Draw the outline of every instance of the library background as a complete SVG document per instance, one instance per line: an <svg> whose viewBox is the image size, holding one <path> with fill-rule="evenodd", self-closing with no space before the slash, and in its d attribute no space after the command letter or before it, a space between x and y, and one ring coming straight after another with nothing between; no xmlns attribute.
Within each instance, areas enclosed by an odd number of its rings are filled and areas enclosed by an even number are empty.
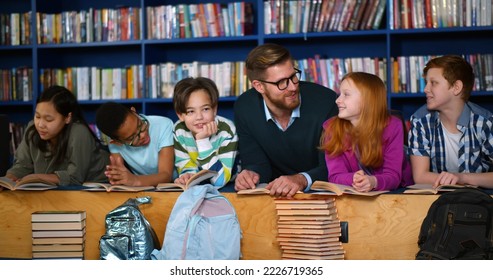
<svg viewBox="0 0 493 280"><path fill-rule="evenodd" d="M233 104L237 96L250 87L245 75L243 62L250 50L259 45L270 42L281 44L291 51L304 75L303 79L322 84L337 91L340 78L348 71L364 71L377 74L387 83L389 104L392 109L400 110L406 119L425 102L423 90L424 83L420 75L424 65L433 55L462 54L473 65L477 79L472 101L493 111L493 36L491 0L449 1L425 0L339 0L329 1L315 0L281 1L248 0L243 2L217 1L108 0L104 1L84 0L4 0L0 6L0 115L6 115L12 131L11 153L24 125L32 119L37 95L50 84L65 85L77 95L88 121L93 124L95 112L100 104L112 100L134 107L141 113L161 115L177 120L171 101L172 90L175 83L186 76L206 76L216 81L221 91L219 114L229 118L233 118Z"/></svg>

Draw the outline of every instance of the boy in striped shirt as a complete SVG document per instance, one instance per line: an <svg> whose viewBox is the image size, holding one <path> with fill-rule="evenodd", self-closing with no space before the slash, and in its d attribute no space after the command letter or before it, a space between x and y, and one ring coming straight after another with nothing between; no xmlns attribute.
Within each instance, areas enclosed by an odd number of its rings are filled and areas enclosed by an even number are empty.
<svg viewBox="0 0 493 280"><path fill-rule="evenodd" d="M225 185L234 178L236 170L236 162L238 139L234 123L230 120L217 115L217 111L219 95L217 87L212 80L202 77L196 78L186 78L178 82L174 88L173 103L174 109L179 119L174 126L174 138L175 164L178 174L175 183L185 184L191 176L203 169L217 171L217 175L210 179L210 183L219 188Z"/></svg>

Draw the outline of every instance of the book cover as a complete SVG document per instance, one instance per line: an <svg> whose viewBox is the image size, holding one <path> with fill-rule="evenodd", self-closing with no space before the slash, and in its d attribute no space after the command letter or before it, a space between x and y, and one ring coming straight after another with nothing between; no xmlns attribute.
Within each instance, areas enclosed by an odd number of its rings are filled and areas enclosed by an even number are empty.
<svg viewBox="0 0 493 280"><path fill-rule="evenodd" d="M32 244L35 245L66 244L83 244L85 241L85 235L81 237L53 237L37 238L33 238L32 240Z"/></svg>
<svg viewBox="0 0 493 280"><path fill-rule="evenodd" d="M173 183L161 183L156 186L156 191L181 192L184 191L189 188L199 184L205 180L209 179L217 175L217 171L207 170L201 170L190 178L185 185L181 184Z"/></svg>
<svg viewBox="0 0 493 280"><path fill-rule="evenodd" d="M330 209L335 208L335 202L329 202L331 203L323 204L312 203L298 204L290 204L286 203L282 204L275 204L275 208L279 210L292 209Z"/></svg>
<svg viewBox="0 0 493 280"><path fill-rule="evenodd" d="M313 256L309 255L297 254L283 253L282 255L282 259L291 259L310 260L343 260L344 258L344 254L329 255L321 256Z"/></svg>
<svg viewBox="0 0 493 280"><path fill-rule="evenodd" d="M85 228L81 230L50 230L34 231L32 232L32 236L33 238L46 237L82 237L84 236L86 231Z"/></svg>
<svg viewBox="0 0 493 280"><path fill-rule="evenodd" d="M287 244L281 245L281 249L286 250L294 250L311 251L320 252L332 250L336 250L343 249L342 244L343 243L339 241L337 242L333 242L325 244L308 244L311 245L316 245L314 246L307 246L300 244Z"/></svg>
<svg viewBox="0 0 493 280"><path fill-rule="evenodd" d="M90 191L96 191L117 192L138 192L150 190L155 190L155 186L136 186L116 185L112 185L108 183L92 182L86 182L84 183L83 184L83 190Z"/></svg>
<svg viewBox="0 0 493 280"><path fill-rule="evenodd" d="M277 215L280 216L301 215L308 215L306 216L315 215L325 215L329 216L337 213L337 212L336 208L333 208L329 209L278 209L277 211Z"/></svg>
<svg viewBox="0 0 493 280"><path fill-rule="evenodd" d="M33 252L55 252L76 251L83 251L84 249L84 244L42 244L44 245L33 244L32 249Z"/></svg>
<svg viewBox="0 0 493 280"><path fill-rule="evenodd" d="M335 227L333 228L312 229L302 228L303 229L286 228L278 228L278 231L279 235L288 234L293 236L299 234L301 235L306 234L323 235L336 234L340 234L341 232L341 228L339 227ZM340 235L335 235L338 236Z"/></svg>
<svg viewBox="0 0 493 280"><path fill-rule="evenodd" d="M314 199L310 198L290 199L281 197L274 200L275 205L276 204L319 204L323 205L328 204L335 203L335 198L332 197L328 198L320 198Z"/></svg>
<svg viewBox="0 0 493 280"><path fill-rule="evenodd" d="M62 251L58 252L33 252L33 259L37 259L54 258L78 258L82 259L84 256L84 252L82 251Z"/></svg>
<svg viewBox="0 0 493 280"><path fill-rule="evenodd" d="M279 221L285 221L289 220L294 221L312 221L329 220L333 220L338 218L338 217L337 213L334 213L330 215L287 215L279 216Z"/></svg>
<svg viewBox="0 0 493 280"><path fill-rule="evenodd" d="M79 222L32 222L32 230L82 230L86 225L86 220L83 220Z"/></svg>
<svg viewBox="0 0 493 280"><path fill-rule="evenodd" d="M340 228L340 222L338 221L330 221L329 223L321 224L305 224L301 223L282 224L278 224L278 229L325 229L336 228Z"/></svg>
<svg viewBox="0 0 493 280"><path fill-rule="evenodd" d="M315 181L312 185L311 190L318 194L335 195L339 196L344 194L348 194L366 196L376 196L385 193L390 192L386 190L382 191L376 191L362 192L358 191L351 186L344 185L322 181Z"/></svg>
<svg viewBox="0 0 493 280"><path fill-rule="evenodd" d="M40 178L36 178L22 179L18 181L14 181L6 177L0 177L0 187L14 191L15 190L46 190L58 188L56 184L42 179Z"/></svg>
<svg viewBox="0 0 493 280"><path fill-rule="evenodd" d="M280 242L293 243L314 244L321 244L333 242L339 242L339 237L333 237L315 238L311 238L291 237L277 237L277 241Z"/></svg>
<svg viewBox="0 0 493 280"><path fill-rule="evenodd" d="M324 220L280 220L276 223L278 223L278 226L285 225L307 225L322 226L331 224L336 223L339 227L340 221L336 220L326 219L322 219Z"/></svg>
<svg viewBox="0 0 493 280"><path fill-rule="evenodd" d="M432 184L413 184L415 185L407 186L405 191L404 192L404 193L411 194L437 194L441 192L448 192L463 188L478 188L478 186L472 185L457 185L459 184L451 185L449 184L441 185L436 188L433 187Z"/></svg>
<svg viewBox="0 0 493 280"><path fill-rule="evenodd" d="M86 219L86 211L36 211L31 214L31 221L34 222L56 222L54 221L61 222L79 222Z"/></svg>

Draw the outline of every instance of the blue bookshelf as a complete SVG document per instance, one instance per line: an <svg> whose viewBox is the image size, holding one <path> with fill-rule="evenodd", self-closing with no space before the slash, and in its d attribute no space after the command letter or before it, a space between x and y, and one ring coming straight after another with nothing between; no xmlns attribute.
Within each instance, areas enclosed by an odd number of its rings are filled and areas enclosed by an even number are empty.
<svg viewBox="0 0 493 280"><path fill-rule="evenodd" d="M244 0L253 4L254 18L253 34L243 36L178 39L147 39L147 32L145 22L148 7L168 5L208 3L228 3L232 1L217 0L213 1L115 0L4 0L0 6L0 13L22 13L31 12L31 28L32 44L15 46L0 46L0 69L8 69L27 66L33 68L32 87L33 101L0 101L0 111L9 116L10 121L27 123L32 117L36 98L40 90L39 69L48 68L79 67L93 66L113 68L131 65L147 65L167 62L182 63L196 61L215 63L227 61L243 61L250 50L258 45L269 42L281 44L287 47L297 59L312 57L317 54L328 58L381 57L387 60L388 101L392 109L401 110L406 118L425 102L424 93L394 93L390 84L392 80L391 57L451 54L493 54L493 26L458 27L409 29L395 29L388 23L392 21L392 12L387 8L395 4L393 0L387 0L387 6L381 25L377 30L365 30L299 33L293 34L264 34L264 0ZM112 42L71 43L57 44L38 44L36 37L36 13L58 13L66 11L77 11L90 9L117 8L126 6L139 7L142 11L143 22L141 25L142 39ZM176 116L173 110L171 100L160 98L141 98L114 100L127 104L146 114L154 114L166 116L176 120ZM493 92L489 91L473 92L472 100L491 110L493 109ZM220 99L219 113L232 119L235 97L224 97ZM99 105L108 100L88 100L81 103L89 121L93 123L95 112ZM144 97L149 89L144 85Z"/></svg>

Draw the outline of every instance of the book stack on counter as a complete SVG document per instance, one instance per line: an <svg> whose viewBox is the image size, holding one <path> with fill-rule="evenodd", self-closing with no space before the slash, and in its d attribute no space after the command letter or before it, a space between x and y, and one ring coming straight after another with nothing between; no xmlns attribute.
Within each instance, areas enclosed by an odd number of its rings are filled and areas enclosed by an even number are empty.
<svg viewBox="0 0 493 280"><path fill-rule="evenodd" d="M86 226L86 211L38 211L32 213L31 217L32 225L32 259L84 259L84 254Z"/></svg>
<svg viewBox="0 0 493 280"><path fill-rule="evenodd" d="M282 259L316 259L320 260L329 259L333 260L344 259L345 252L340 241L341 231L341 227L337 212L335 198L329 198L327 199L278 199L274 200L278 217L277 227L278 231L277 240L279 242L282 253Z"/></svg>

